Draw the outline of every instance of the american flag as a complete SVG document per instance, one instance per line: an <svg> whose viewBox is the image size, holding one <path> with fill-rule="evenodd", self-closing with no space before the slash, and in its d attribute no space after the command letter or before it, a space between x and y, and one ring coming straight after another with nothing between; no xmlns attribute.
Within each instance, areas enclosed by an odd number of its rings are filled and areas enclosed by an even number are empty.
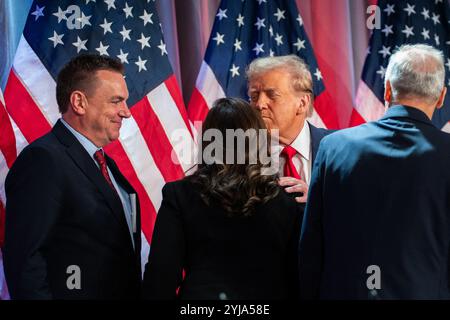
<svg viewBox="0 0 450 320"><path fill-rule="evenodd" d="M217 13L206 52L188 108L189 117L193 121L202 121L216 99L227 96L233 96L248 99L245 72L246 66L255 58L265 56L276 56L290 54L296 54L305 60L309 66L312 74L315 98L313 115L310 120L314 124L321 127L338 128L336 105L332 103L322 80L322 75L316 60L313 50L303 26L303 21L294 0L250 0L245 1L235 0L222 0Z"/></svg>
<svg viewBox="0 0 450 320"><path fill-rule="evenodd" d="M14 135L9 137L13 140L8 139L8 133L12 133L9 118L7 112L5 108L5 104L2 92L0 89L0 248L2 247L4 238L5 211L4 208L5 198L4 185L3 183L5 179L6 175L8 171L8 166L4 165L8 156L7 150L10 145L14 147L14 151L15 153L14 139ZM0 300L4 299L9 297L6 286L6 282L3 275L2 254L0 249Z"/></svg>
<svg viewBox="0 0 450 320"><path fill-rule="evenodd" d="M450 71L450 14L448 0L425 0L405 1L379 0L378 5L381 15L380 28L374 29L369 44L369 51L364 66L363 71L356 98L356 107L352 119L352 124L356 125L368 121L379 119L384 112L384 77L389 58L396 48L404 44L422 43L431 45L443 51L445 60L446 71L446 85L450 88L450 80L448 71ZM450 94L445 99L444 107L435 112L432 120L437 127L450 132Z"/></svg>
<svg viewBox="0 0 450 320"><path fill-rule="evenodd" d="M120 139L105 148L107 153L114 158L119 167L138 193L141 206L143 240L142 261L146 264L153 227L162 196L161 189L166 182L181 178L190 166L184 161L177 161L180 150L185 150L194 144L192 130L177 82L170 65L154 1L97 0L67 1L35 0L32 5L5 89L6 113L4 108L0 107L0 156L0 192L1 202L5 203L4 188L4 178L19 152L28 144L49 131L60 116L55 95L57 73L73 56L87 52L101 54L120 59L124 63L126 71L125 78L129 91L128 104L133 115L122 123ZM186 133L180 137L180 132Z"/></svg>

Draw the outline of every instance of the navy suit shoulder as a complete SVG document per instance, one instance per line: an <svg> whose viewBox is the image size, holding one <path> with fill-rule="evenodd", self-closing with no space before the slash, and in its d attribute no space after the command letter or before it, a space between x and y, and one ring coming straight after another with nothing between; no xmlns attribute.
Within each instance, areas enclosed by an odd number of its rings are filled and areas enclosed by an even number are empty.
<svg viewBox="0 0 450 320"><path fill-rule="evenodd" d="M311 139L312 155L312 162L314 163L315 158L321 141L323 138L333 132L335 131L322 128L318 128L308 122L307 122L309 126L310 130Z"/></svg>
<svg viewBox="0 0 450 320"><path fill-rule="evenodd" d="M438 130L421 110L405 106L392 106L380 120L335 132L322 139L313 173L300 244L300 278L301 294L302 298L345 299L450 299L449 257L450 185L450 146L449 135ZM380 266L383 287L374 294L366 285L367 276L366 269L372 265Z"/></svg>

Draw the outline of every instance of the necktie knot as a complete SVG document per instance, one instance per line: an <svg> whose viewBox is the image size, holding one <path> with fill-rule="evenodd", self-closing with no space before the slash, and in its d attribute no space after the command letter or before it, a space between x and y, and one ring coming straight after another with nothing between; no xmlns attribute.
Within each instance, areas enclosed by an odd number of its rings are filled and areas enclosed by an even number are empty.
<svg viewBox="0 0 450 320"><path fill-rule="evenodd" d="M102 149L98 150L94 153L94 158L97 162L100 168L100 170L102 174L106 181L113 190L113 191L117 193L117 191L115 188L109 175L106 163L106 160Z"/></svg>
<svg viewBox="0 0 450 320"><path fill-rule="evenodd" d="M281 152L281 155L285 156L290 161L297 152L294 148L289 145L286 145Z"/></svg>
<svg viewBox="0 0 450 320"><path fill-rule="evenodd" d="M98 150L94 153L94 159L96 160L100 167L102 167L106 164L106 160L102 149Z"/></svg>
<svg viewBox="0 0 450 320"><path fill-rule="evenodd" d="M286 145L281 152L281 156L285 157L286 159L284 166L284 176L293 177L297 179L301 179L301 176L295 167L293 162L293 158L297 153L297 152L294 148L289 145Z"/></svg>

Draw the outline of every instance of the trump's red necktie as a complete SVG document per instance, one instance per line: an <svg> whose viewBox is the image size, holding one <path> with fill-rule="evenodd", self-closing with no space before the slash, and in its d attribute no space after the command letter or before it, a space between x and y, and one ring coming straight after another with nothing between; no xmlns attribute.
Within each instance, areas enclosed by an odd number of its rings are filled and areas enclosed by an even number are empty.
<svg viewBox="0 0 450 320"><path fill-rule="evenodd" d="M281 152L281 157L282 155L285 159L284 168L284 176L298 178L296 179L301 179L301 176L295 167L292 160L293 158L297 153L297 152L294 148L289 145L286 145Z"/></svg>

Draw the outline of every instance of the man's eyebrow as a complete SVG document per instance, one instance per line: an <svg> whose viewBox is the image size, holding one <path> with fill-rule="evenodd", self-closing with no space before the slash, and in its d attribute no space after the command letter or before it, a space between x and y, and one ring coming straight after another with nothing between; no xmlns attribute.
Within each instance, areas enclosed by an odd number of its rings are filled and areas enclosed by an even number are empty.
<svg viewBox="0 0 450 320"><path fill-rule="evenodd" d="M110 99L113 100L120 100L121 101L126 99L122 96L114 96Z"/></svg>

